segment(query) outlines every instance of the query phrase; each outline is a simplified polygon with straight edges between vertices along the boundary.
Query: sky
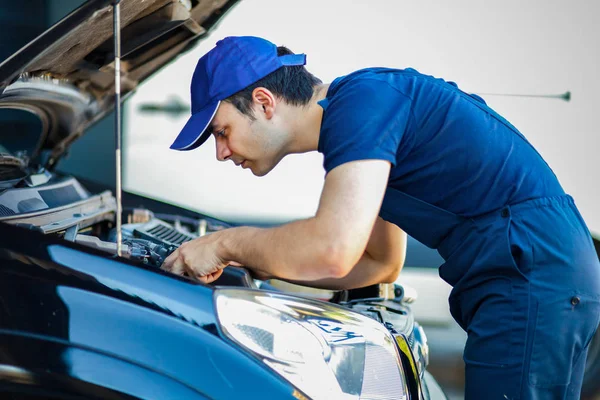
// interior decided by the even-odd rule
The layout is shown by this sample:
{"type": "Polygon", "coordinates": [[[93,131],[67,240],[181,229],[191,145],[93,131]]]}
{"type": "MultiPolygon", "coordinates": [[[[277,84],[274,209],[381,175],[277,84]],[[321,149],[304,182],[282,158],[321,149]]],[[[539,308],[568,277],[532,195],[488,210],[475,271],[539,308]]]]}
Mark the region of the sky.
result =
{"type": "Polygon", "coordinates": [[[243,221],[281,221],[312,216],[316,209],[324,178],[321,155],[317,153],[289,156],[267,177],[256,178],[248,171],[215,160],[214,141],[192,152],[177,152],[167,149],[187,120],[187,116],[169,117],[139,113],[138,108],[143,103],[162,103],[175,98],[189,104],[189,84],[197,59],[213,47],[218,39],[231,35],[252,35],[264,37],[295,52],[307,54],[307,68],[325,82],[358,69],[371,66],[412,67],[424,73],[456,82],[463,90],[474,93],[556,95],[571,91],[573,100],[483,95],[488,104],[515,125],[539,151],[553,169],[566,191],[573,196],[591,230],[600,234],[600,211],[597,205],[600,197],[599,172],[596,155],[600,147],[599,128],[595,117],[600,113],[600,77],[600,25],[596,21],[600,11],[600,2],[591,0],[571,2],[553,0],[507,1],[498,2],[471,0],[410,2],[402,0],[341,1],[241,0],[199,46],[169,65],[140,87],[126,103],[127,115],[125,130],[124,176],[125,188],[222,218],[243,221]]]}

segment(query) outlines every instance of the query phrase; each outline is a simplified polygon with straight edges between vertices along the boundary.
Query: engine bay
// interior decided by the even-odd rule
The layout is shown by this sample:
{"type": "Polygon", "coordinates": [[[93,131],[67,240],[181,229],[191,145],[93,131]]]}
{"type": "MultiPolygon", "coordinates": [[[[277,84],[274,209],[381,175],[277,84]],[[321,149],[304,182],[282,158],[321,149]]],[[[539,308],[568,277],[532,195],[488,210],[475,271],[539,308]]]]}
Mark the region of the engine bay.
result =
{"type": "MultiPolygon", "coordinates": [[[[115,255],[117,254],[117,234],[115,224],[116,208],[116,199],[109,190],[93,195],[75,177],[62,177],[41,168],[33,173],[10,174],[12,179],[3,181],[3,187],[0,193],[0,222],[11,224],[54,236],[115,255]]],[[[122,213],[122,256],[155,267],[160,267],[167,256],[185,242],[215,231],[226,228],[227,224],[208,218],[192,218],[166,214],[157,217],[150,209],[141,208],[125,208],[122,213]]],[[[3,159],[6,169],[20,169],[21,164],[15,163],[16,158],[7,156],[3,159]]]]}
{"type": "MultiPolygon", "coordinates": [[[[110,256],[118,256],[118,235],[116,223],[117,201],[111,190],[89,190],[77,178],[52,172],[40,167],[33,169],[27,166],[27,159],[21,159],[22,163],[15,162],[20,157],[8,155],[0,159],[0,166],[12,171],[11,178],[0,182],[0,223],[5,223],[36,231],[103,252],[110,256]]],[[[195,217],[180,214],[183,210],[175,207],[173,212],[155,213],[152,208],[141,205],[136,207],[124,207],[121,214],[121,257],[159,269],[166,258],[185,242],[233,226],[222,221],[194,213],[195,217]]],[[[397,285],[381,284],[370,287],[350,290],[330,290],[311,288],[274,279],[264,282],[253,278],[246,268],[227,268],[227,272],[214,285],[242,286],[287,292],[299,295],[342,304],[354,308],[358,302],[371,301],[391,301],[407,303],[411,301],[410,296],[405,296],[403,288],[397,285]]]]}
{"type": "MultiPolygon", "coordinates": [[[[201,235],[185,229],[181,223],[171,224],[154,216],[152,212],[146,209],[126,210],[129,221],[133,220],[139,222],[123,224],[122,229],[122,257],[134,260],[156,267],[160,267],[165,259],[183,243],[201,235]]],[[[98,236],[77,233],[73,241],[80,244],[108,252],[113,255],[117,255],[116,229],[112,228],[108,233],[108,237],[104,241],[98,236]]]]}

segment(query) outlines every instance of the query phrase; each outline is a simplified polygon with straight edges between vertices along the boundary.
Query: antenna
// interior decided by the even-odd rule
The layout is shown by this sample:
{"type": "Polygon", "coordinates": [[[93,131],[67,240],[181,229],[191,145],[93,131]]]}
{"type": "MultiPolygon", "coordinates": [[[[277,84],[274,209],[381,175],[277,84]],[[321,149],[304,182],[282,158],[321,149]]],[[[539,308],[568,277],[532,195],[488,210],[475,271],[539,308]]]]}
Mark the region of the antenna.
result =
{"type": "Polygon", "coordinates": [[[113,0],[113,23],[114,51],[115,57],[114,61],[115,81],[115,145],[116,167],[116,200],[117,204],[116,217],[117,241],[117,254],[120,258],[122,254],[122,223],[121,219],[122,215],[122,193],[121,184],[122,180],[121,161],[121,75],[120,71],[121,67],[120,60],[121,56],[120,29],[120,0],[113,0]]]}
{"type": "Polygon", "coordinates": [[[536,98],[550,98],[561,99],[567,102],[571,100],[571,91],[566,92],[561,94],[522,94],[500,93],[477,93],[478,95],[495,96],[523,97],[536,98]]]}

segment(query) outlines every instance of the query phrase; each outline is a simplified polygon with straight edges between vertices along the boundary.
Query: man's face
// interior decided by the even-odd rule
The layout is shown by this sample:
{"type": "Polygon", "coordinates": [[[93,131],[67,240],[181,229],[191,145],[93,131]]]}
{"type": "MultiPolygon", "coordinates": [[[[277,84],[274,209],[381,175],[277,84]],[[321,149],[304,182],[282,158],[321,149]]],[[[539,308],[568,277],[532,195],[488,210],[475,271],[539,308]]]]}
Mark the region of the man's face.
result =
{"type": "Polygon", "coordinates": [[[251,170],[254,175],[259,176],[265,175],[273,169],[285,155],[283,147],[283,137],[278,130],[273,118],[267,118],[262,111],[261,105],[255,104],[254,121],[247,116],[239,112],[235,106],[230,103],[223,101],[211,123],[216,143],[216,156],[219,161],[231,160],[237,165],[251,170]]]}

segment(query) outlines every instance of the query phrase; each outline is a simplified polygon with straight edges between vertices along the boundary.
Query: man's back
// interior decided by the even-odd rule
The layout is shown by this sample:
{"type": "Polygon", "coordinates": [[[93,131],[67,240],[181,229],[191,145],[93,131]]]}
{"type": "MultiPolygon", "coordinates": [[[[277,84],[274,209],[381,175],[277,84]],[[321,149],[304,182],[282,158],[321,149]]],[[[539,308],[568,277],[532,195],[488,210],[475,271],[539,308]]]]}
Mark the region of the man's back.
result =
{"type": "MultiPolygon", "coordinates": [[[[455,84],[421,74],[412,69],[402,70],[370,68],[339,78],[332,83],[327,96],[329,101],[337,96],[347,97],[349,101],[369,102],[379,108],[382,127],[370,121],[374,144],[385,147],[398,142],[393,168],[390,173],[389,186],[443,209],[464,217],[476,216],[533,198],[560,195],[564,193],[552,170],[518,130],[487,106],[481,98],[461,92],[455,84]],[[374,86],[381,95],[370,99],[361,98],[360,87],[374,86]],[[376,135],[398,135],[394,141],[379,141],[376,135]],[[395,119],[395,129],[388,129],[390,119],[395,119]]],[[[353,133],[350,128],[344,134],[349,141],[353,133]]],[[[371,115],[365,115],[366,120],[377,120],[371,115]]],[[[327,149],[321,149],[325,153],[327,169],[327,149]]],[[[327,124],[327,110],[324,119],[327,124]]],[[[325,143],[331,139],[322,138],[325,143]]]]}

